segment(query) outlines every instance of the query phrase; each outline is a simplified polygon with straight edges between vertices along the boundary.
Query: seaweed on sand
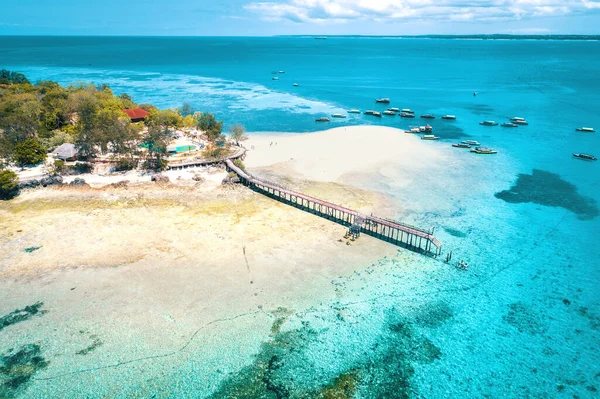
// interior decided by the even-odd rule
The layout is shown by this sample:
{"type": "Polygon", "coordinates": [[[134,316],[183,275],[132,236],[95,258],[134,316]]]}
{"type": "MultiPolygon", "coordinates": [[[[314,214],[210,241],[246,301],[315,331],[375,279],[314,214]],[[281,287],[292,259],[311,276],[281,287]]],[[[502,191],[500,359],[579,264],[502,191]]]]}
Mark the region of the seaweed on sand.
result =
{"type": "Polygon", "coordinates": [[[503,315],[503,320],[510,325],[516,328],[521,332],[525,332],[532,335],[543,333],[546,329],[541,320],[540,316],[531,309],[525,304],[521,302],[517,302],[510,305],[507,314],[503,315]]]}
{"type": "Polygon", "coordinates": [[[34,304],[26,307],[22,309],[18,309],[4,316],[0,317],[0,331],[7,327],[20,322],[25,321],[32,317],[36,315],[44,315],[47,311],[41,309],[43,302],[38,302],[34,304]]]}
{"type": "Polygon", "coordinates": [[[454,316],[452,308],[445,302],[440,301],[429,303],[420,307],[415,311],[414,318],[415,324],[421,327],[436,328],[440,326],[454,316]]]}
{"type": "Polygon", "coordinates": [[[49,363],[41,355],[40,346],[33,344],[29,344],[20,348],[19,352],[13,353],[10,351],[6,354],[0,356],[0,399],[11,399],[16,397],[23,385],[27,383],[38,371],[47,367],[49,363]]]}
{"type": "Polygon", "coordinates": [[[103,345],[103,342],[95,335],[91,335],[90,337],[92,340],[92,344],[85,348],[76,352],[76,355],[86,355],[103,345]]]}
{"type": "MultiPolygon", "coordinates": [[[[302,398],[331,399],[352,398],[363,392],[363,397],[390,398],[409,398],[413,396],[411,381],[415,371],[414,363],[430,363],[441,357],[441,351],[431,341],[415,332],[412,324],[404,319],[396,317],[386,330],[382,331],[377,344],[370,353],[358,354],[350,361],[345,370],[336,375],[323,375],[320,366],[327,367],[309,362],[307,357],[311,344],[325,338],[305,324],[300,329],[276,333],[271,340],[263,343],[253,362],[223,381],[220,387],[211,395],[212,399],[228,398],[297,399],[302,398]],[[299,366],[303,373],[311,373],[310,383],[304,382],[298,374],[299,366]]],[[[324,359],[329,355],[321,353],[324,359]]],[[[332,357],[338,355],[331,353],[332,357]]]]}

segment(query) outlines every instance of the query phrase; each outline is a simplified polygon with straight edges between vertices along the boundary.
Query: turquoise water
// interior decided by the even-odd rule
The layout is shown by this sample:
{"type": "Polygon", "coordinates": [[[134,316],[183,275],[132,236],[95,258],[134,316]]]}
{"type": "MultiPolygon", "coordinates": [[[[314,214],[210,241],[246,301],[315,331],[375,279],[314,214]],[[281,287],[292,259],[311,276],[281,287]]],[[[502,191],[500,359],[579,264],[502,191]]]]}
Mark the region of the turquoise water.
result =
{"type": "Polygon", "coordinates": [[[193,145],[185,145],[181,146],[177,146],[176,148],[176,152],[179,153],[183,153],[192,151],[196,149],[197,147],[193,145]]]}
{"type": "MultiPolygon", "coordinates": [[[[341,375],[357,379],[356,397],[515,397],[597,397],[600,386],[600,273],[599,248],[600,164],[573,159],[573,151],[600,155],[600,133],[576,133],[577,126],[600,127],[600,41],[473,40],[338,38],[317,41],[304,38],[0,38],[1,67],[17,70],[35,79],[51,79],[66,84],[84,81],[106,82],[117,92],[129,92],[138,103],[149,102],[167,108],[188,102],[198,110],[214,112],[229,125],[239,121],[250,131],[305,132],[324,129],[314,118],[350,109],[386,109],[373,103],[376,97],[390,97],[394,107],[415,109],[416,113],[455,114],[457,121],[430,120],[441,141],[428,144],[444,146],[459,139],[475,139],[500,151],[497,155],[483,157],[456,150],[445,167],[426,170],[403,185],[402,170],[386,170],[381,176],[358,179],[356,185],[390,194],[398,205],[397,219],[425,227],[436,226],[436,234],[455,258],[468,260],[471,270],[463,273],[436,260],[401,252],[403,263],[383,259],[373,265],[357,265],[357,272],[331,283],[343,288],[343,296],[290,317],[282,333],[263,345],[254,359],[221,377],[212,367],[190,359],[187,367],[170,370],[163,380],[125,384],[123,395],[156,390],[169,397],[232,396],[251,381],[263,386],[264,397],[306,397],[316,387],[341,375]],[[480,126],[480,120],[504,121],[515,115],[527,118],[530,125],[514,129],[480,126]],[[286,71],[274,82],[272,71],[286,71]]],[[[390,116],[377,119],[351,115],[347,119],[330,121],[328,128],[353,124],[376,124],[404,128],[419,122],[390,116]]],[[[42,396],[52,385],[31,387],[42,396]]],[[[190,347],[191,356],[204,350],[200,344],[190,347]]]]}

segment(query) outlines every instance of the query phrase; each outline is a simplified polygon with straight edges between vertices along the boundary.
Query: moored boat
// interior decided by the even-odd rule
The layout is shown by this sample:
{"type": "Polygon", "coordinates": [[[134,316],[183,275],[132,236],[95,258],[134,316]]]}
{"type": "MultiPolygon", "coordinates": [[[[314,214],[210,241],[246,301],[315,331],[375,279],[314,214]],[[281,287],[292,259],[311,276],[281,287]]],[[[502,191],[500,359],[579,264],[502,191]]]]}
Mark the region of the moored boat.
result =
{"type": "Polygon", "coordinates": [[[417,133],[421,133],[420,129],[418,128],[420,127],[411,127],[409,130],[405,130],[405,133],[411,133],[415,134],[417,133]]]}
{"type": "Polygon", "coordinates": [[[272,80],[279,80],[279,78],[277,77],[273,77],[272,80]]]}
{"type": "Polygon", "coordinates": [[[489,126],[497,126],[498,124],[498,123],[494,121],[489,120],[487,121],[480,122],[480,125],[489,126]]]}
{"type": "Polygon", "coordinates": [[[382,114],[381,113],[377,111],[373,111],[373,113],[371,115],[378,117],[382,117],[382,114]]]}
{"type": "Polygon", "coordinates": [[[579,153],[573,153],[572,155],[577,158],[586,160],[595,161],[598,159],[594,156],[589,154],[579,153]]]}
{"type": "Polygon", "coordinates": [[[340,114],[341,113],[337,113],[330,115],[334,118],[346,118],[346,115],[340,114]]]}
{"type": "Polygon", "coordinates": [[[506,122],[501,125],[503,127],[511,128],[515,128],[519,126],[515,123],[511,122],[506,122]]]}
{"type": "Polygon", "coordinates": [[[525,119],[521,118],[511,118],[511,122],[518,125],[528,125],[528,123],[525,119]]]}
{"type": "Polygon", "coordinates": [[[401,112],[414,114],[414,111],[410,109],[402,109],[401,112]]]}
{"type": "Polygon", "coordinates": [[[400,113],[400,117],[407,118],[413,118],[416,116],[412,113],[402,112],[400,113]]]}
{"type": "Polygon", "coordinates": [[[383,111],[383,114],[386,115],[395,116],[396,114],[396,112],[389,110],[383,111]]]}
{"type": "Polygon", "coordinates": [[[330,120],[329,118],[325,117],[320,117],[316,119],[316,122],[329,122],[330,120]]]}
{"type": "Polygon", "coordinates": [[[298,84],[296,83],[293,84],[294,87],[298,87],[298,84]]]}
{"type": "Polygon", "coordinates": [[[455,143],[451,145],[454,147],[459,148],[471,148],[471,145],[463,143],[455,143]]]}
{"type": "Polygon", "coordinates": [[[480,143],[478,141],[474,140],[465,140],[460,142],[462,143],[460,144],[465,144],[473,146],[480,146],[480,143]]]}
{"type": "Polygon", "coordinates": [[[388,111],[392,111],[397,113],[401,111],[400,110],[399,108],[388,108],[388,111]]]}
{"type": "Polygon", "coordinates": [[[285,71],[281,70],[277,72],[280,74],[285,74],[285,71]]]}
{"type": "Polygon", "coordinates": [[[370,110],[366,110],[364,113],[364,114],[369,115],[374,115],[372,114],[376,111],[370,110]]]}
{"type": "Polygon", "coordinates": [[[579,127],[581,128],[576,128],[576,131],[583,132],[595,132],[595,130],[593,128],[589,127],[579,127]]]}
{"type": "Polygon", "coordinates": [[[388,98],[380,98],[375,100],[378,103],[388,104],[392,101],[388,98]]]}
{"type": "Polygon", "coordinates": [[[429,119],[435,119],[435,115],[431,114],[425,114],[420,116],[422,117],[420,118],[429,119]]]}
{"type": "Polygon", "coordinates": [[[426,134],[421,137],[422,140],[438,140],[439,138],[440,137],[430,134],[426,134]]]}
{"type": "Polygon", "coordinates": [[[347,111],[349,113],[355,114],[359,114],[360,112],[360,110],[356,109],[352,109],[347,111]]]}
{"type": "Polygon", "coordinates": [[[475,153],[480,154],[496,154],[497,152],[497,150],[485,147],[477,147],[472,149],[469,151],[475,153]]]}
{"type": "Polygon", "coordinates": [[[447,120],[456,120],[456,116],[454,115],[444,115],[440,118],[447,120]]]}

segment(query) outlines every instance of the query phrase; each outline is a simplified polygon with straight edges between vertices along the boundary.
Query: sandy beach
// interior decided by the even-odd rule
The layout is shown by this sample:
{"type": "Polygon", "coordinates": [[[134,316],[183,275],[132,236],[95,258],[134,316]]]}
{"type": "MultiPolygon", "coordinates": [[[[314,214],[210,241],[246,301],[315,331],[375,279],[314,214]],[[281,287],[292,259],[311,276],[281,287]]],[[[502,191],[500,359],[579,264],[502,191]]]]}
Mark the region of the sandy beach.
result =
{"type": "MultiPolygon", "coordinates": [[[[93,187],[66,186],[26,191],[12,201],[0,203],[0,313],[5,314],[42,301],[47,314],[7,330],[0,351],[35,341],[41,343],[51,364],[39,377],[58,375],[72,371],[81,357],[71,354],[85,346],[85,338],[72,339],[75,331],[84,331],[102,341],[102,348],[89,353],[81,364],[111,364],[125,352],[130,359],[158,351],[176,350],[200,325],[245,314],[257,314],[246,321],[229,326],[244,332],[245,341],[258,343],[266,338],[277,313],[302,311],[320,302],[337,297],[334,279],[367,268],[381,257],[397,257],[398,248],[369,237],[348,244],[343,238],[345,228],[262,196],[239,186],[230,187],[219,184],[227,172],[213,169],[199,171],[206,180],[199,182],[192,181],[180,172],[169,172],[172,183],[160,184],[134,180],[126,188],[103,185],[123,180],[123,176],[89,179],[93,187]],[[251,328],[246,323],[260,325],[251,328]]],[[[344,184],[344,176],[389,162],[411,163],[408,154],[422,148],[425,157],[437,157],[435,153],[415,138],[392,129],[366,127],[302,135],[276,136],[277,145],[269,146],[271,136],[253,135],[246,147],[254,146],[246,160],[250,172],[278,174],[277,178],[297,189],[364,212],[393,213],[386,196],[344,184]],[[359,137],[393,141],[381,154],[380,162],[346,162],[347,157],[358,156],[365,147],[348,144],[359,137]]],[[[215,325],[202,332],[203,339],[212,340],[222,326],[215,325]]],[[[33,388],[44,392],[47,386],[40,383],[33,388]]]]}

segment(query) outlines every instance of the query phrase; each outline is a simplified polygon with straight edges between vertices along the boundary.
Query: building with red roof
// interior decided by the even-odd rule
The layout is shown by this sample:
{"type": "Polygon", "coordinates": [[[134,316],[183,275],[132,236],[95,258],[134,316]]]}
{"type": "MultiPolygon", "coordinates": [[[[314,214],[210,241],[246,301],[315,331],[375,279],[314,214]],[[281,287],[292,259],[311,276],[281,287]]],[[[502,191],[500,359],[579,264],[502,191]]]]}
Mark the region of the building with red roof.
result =
{"type": "Polygon", "coordinates": [[[121,111],[123,112],[129,116],[132,122],[137,122],[145,120],[145,118],[149,116],[149,112],[146,111],[140,108],[137,108],[133,109],[126,109],[121,111]]]}

